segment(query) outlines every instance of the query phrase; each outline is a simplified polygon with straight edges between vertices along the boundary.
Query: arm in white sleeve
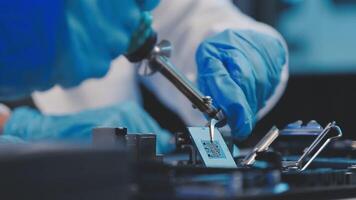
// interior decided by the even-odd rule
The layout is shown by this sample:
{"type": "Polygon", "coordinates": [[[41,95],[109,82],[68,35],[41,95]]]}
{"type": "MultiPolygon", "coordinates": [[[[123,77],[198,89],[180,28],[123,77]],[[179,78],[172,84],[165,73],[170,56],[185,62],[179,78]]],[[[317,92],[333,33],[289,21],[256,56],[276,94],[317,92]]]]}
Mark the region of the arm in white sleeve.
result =
{"type": "MultiPolygon", "coordinates": [[[[238,30],[239,29],[248,29],[268,34],[279,39],[283,44],[287,52],[287,47],[285,42],[278,32],[266,24],[260,23],[245,15],[228,0],[162,0],[161,4],[154,13],[154,26],[158,33],[160,39],[167,39],[172,42],[174,49],[171,60],[195,85],[197,75],[195,59],[195,53],[198,46],[204,39],[228,29],[238,30]]],[[[190,102],[171,85],[163,76],[157,74],[144,80],[147,86],[169,107],[178,113],[188,124],[193,125],[204,123],[204,119],[200,113],[192,108],[190,102]]],[[[267,102],[266,106],[258,112],[258,119],[262,118],[277,102],[282,95],[287,83],[288,77],[288,52],[286,56],[287,61],[281,76],[280,82],[275,92],[267,102]]]]}

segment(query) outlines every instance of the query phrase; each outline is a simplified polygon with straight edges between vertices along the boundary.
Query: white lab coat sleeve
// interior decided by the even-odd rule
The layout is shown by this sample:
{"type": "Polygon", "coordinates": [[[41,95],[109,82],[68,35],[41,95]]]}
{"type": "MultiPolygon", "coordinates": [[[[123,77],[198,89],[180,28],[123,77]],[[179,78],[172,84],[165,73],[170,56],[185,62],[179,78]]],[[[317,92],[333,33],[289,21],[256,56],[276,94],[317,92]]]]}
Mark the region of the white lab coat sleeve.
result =
{"type": "MultiPolygon", "coordinates": [[[[197,47],[206,37],[214,35],[227,29],[250,29],[268,34],[278,38],[284,45],[287,52],[287,47],[285,42],[278,32],[269,26],[258,22],[251,18],[245,15],[239,10],[228,0],[162,0],[160,5],[154,13],[154,17],[155,21],[154,26],[158,33],[160,39],[167,39],[172,42],[174,49],[171,60],[183,74],[187,76],[189,80],[196,84],[197,71],[196,70],[195,55],[197,47]]],[[[144,79],[146,86],[155,93],[163,103],[176,112],[184,119],[188,125],[200,125],[205,123],[204,117],[197,111],[193,109],[189,101],[182,95],[161,75],[156,74],[151,77],[144,79]]],[[[274,94],[267,102],[266,106],[258,112],[258,119],[262,118],[277,102],[282,95],[288,79],[288,62],[283,68],[283,72],[281,76],[281,80],[274,94]]],[[[288,60],[288,54],[286,59],[288,60]]]]}

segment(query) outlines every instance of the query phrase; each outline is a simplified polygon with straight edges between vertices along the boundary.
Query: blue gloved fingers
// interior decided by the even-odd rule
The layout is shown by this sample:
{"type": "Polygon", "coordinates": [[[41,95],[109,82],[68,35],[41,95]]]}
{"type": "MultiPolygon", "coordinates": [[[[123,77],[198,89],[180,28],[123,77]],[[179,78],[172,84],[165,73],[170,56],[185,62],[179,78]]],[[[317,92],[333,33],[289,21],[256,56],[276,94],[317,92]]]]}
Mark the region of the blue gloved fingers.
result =
{"type": "Polygon", "coordinates": [[[150,11],[152,10],[159,4],[160,0],[136,0],[136,1],[142,10],[146,11],[150,11]]]}
{"type": "MultiPolygon", "coordinates": [[[[70,42],[65,43],[59,51],[63,53],[60,60],[63,62],[58,65],[54,80],[59,80],[60,85],[64,87],[72,87],[77,85],[84,80],[88,78],[96,78],[104,76],[108,71],[112,59],[129,51],[136,48],[143,43],[145,37],[147,37],[145,30],[141,30],[142,23],[151,24],[149,14],[142,11],[152,9],[160,2],[157,0],[146,0],[137,2],[137,0],[129,0],[125,1],[109,0],[104,1],[100,0],[89,1],[85,0],[67,0],[66,8],[66,12],[68,24],[68,39],[64,37],[64,41],[69,40],[70,42]],[[91,13],[90,15],[85,13],[91,13]]],[[[144,28],[149,29],[150,25],[145,25],[144,28]]]]}
{"type": "Polygon", "coordinates": [[[199,72],[198,81],[204,87],[201,87],[203,93],[209,94],[214,100],[214,104],[221,108],[227,117],[228,123],[232,131],[232,134],[238,139],[245,139],[251,131],[255,123],[255,119],[253,111],[252,111],[244,93],[240,87],[236,84],[229,74],[225,67],[221,61],[217,59],[212,57],[207,59],[199,58],[198,56],[197,60],[200,73],[199,72]]]}
{"type": "Polygon", "coordinates": [[[89,138],[86,133],[90,133],[91,129],[89,126],[91,122],[82,120],[80,117],[72,116],[74,117],[64,116],[61,117],[57,116],[45,116],[40,113],[36,110],[27,107],[23,107],[14,110],[5,125],[3,133],[5,135],[9,135],[18,137],[23,139],[26,141],[51,140],[64,139],[74,140],[77,139],[84,139],[89,142],[89,138]]]}
{"type": "Polygon", "coordinates": [[[286,63],[286,51],[281,42],[281,41],[271,36],[269,36],[265,34],[253,31],[249,31],[248,30],[244,31],[240,31],[239,33],[241,38],[242,37],[243,38],[253,46],[258,53],[264,58],[266,58],[265,62],[267,62],[266,64],[273,66],[275,66],[275,68],[271,69],[271,73],[272,72],[279,74],[281,69],[286,63]]]}
{"type": "Polygon", "coordinates": [[[267,99],[272,95],[275,88],[274,86],[279,84],[280,79],[280,75],[282,68],[285,63],[285,50],[278,40],[270,36],[256,32],[247,30],[237,31],[228,30],[212,38],[207,40],[203,46],[209,49],[214,49],[215,53],[213,54],[210,52],[200,54],[207,56],[205,57],[216,55],[223,62],[229,73],[236,83],[242,88],[246,95],[248,102],[250,102],[251,108],[256,112],[260,109],[265,106],[266,101],[259,101],[262,99],[267,99]]]}
{"type": "MultiPolygon", "coordinates": [[[[236,41],[236,37],[239,36],[234,32],[229,30],[217,35],[213,38],[207,39],[199,48],[197,52],[197,56],[198,66],[200,66],[198,72],[204,74],[204,70],[212,70],[208,67],[206,67],[199,60],[209,59],[212,57],[222,62],[228,73],[227,73],[244,92],[248,102],[250,102],[251,109],[255,112],[257,112],[258,107],[255,102],[257,102],[256,91],[256,86],[255,86],[258,74],[256,74],[252,67],[254,63],[250,62],[255,58],[248,51],[244,49],[243,41],[236,41]],[[241,47],[237,50],[236,46],[241,47]]],[[[214,71],[210,72],[214,74],[214,71]]],[[[259,72],[262,73],[261,69],[259,72]]],[[[262,69],[265,71],[267,69],[262,69]]]]}
{"type": "Polygon", "coordinates": [[[265,103],[263,102],[259,102],[256,93],[256,88],[257,90],[256,84],[257,76],[256,71],[252,70],[253,69],[249,66],[253,66],[251,60],[246,57],[243,52],[233,50],[225,52],[227,53],[222,56],[221,60],[222,60],[232,80],[241,88],[245,95],[247,102],[249,102],[250,107],[253,112],[256,113],[260,107],[259,103],[265,103]]]}
{"type": "Polygon", "coordinates": [[[256,57],[252,60],[254,68],[256,68],[256,71],[260,71],[264,70],[267,74],[268,80],[264,80],[262,76],[260,76],[264,73],[260,73],[257,81],[269,81],[273,85],[279,84],[281,71],[286,62],[286,51],[283,46],[279,40],[271,36],[257,32],[248,30],[243,30],[245,31],[240,31],[236,33],[241,40],[245,47],[251,51],[243,51],[251,54],[246,58],[253,58],[253,54],[256,57]],[[266,66],[270,66],[267,69],[266,66]]]}
{"type": "Polygon", "coordinates": [[[58,50],[59,54],[59,58],[52,79],[65,88],[72,87],[77,85],[87,78],[100,77],[104,76],[108,71],[110,66],[111,60],[120,55],[126,52],[129,47],[131,36],[139,25],[142,13],[134,0],[124,1],[109,0],[105,1],[98,0],[92,1],[82,0],[70,1],[66,1],[66,14],[68,25],[68,34],[63,36],[63,42],[58,50]],[[87,13],[91,13],[89,16],[87,13]]]}
{"type": "Polygon", "coordinates": [[[206,95],[212,96],[216,105],[222,109],[228,118],[228,121],[234,135],[239,137],[240,139],[246,137],[256,122],[256,116],[259,110],[265,106],[266,102],[273,94],[280,80],[282,68],[286,61],[285,57],[286,51],[283,47],[280,41],[273,37],[253,31],[245,30],[236,31],[228,30],[206,40],[199,46],[196,57],[198,68],[199,86],[206,95]]]}
{"type": "Polygon", "coordinates": [[[4,128],[4,135],[9,135],[19,137],[27,141],[40,141],[44,140],[57,141],[57,140],[64,141],[68,140],[71,141],[88,143],[91,141],[92,129],[96,127],[126,127],[130,133],[152,133],[157,134],[157,150],[161,153],[167,153],[174,149],[174,146],[169,139],[173,137],[166,131],[160,128],[158,124],[138,105],[133,103],[126,103],[104,108],[84,111],[79,113],[63,116],[46,116],[31,108],[19,108],[13,111],[4,128]]]}
{"type": "Polygon", "coordinates": [[[0,138],[0,145],[7,144],[22,144],[26,142],[20,138],[16,137],[17,136],[5,135],[1,135],[0,138]]]}

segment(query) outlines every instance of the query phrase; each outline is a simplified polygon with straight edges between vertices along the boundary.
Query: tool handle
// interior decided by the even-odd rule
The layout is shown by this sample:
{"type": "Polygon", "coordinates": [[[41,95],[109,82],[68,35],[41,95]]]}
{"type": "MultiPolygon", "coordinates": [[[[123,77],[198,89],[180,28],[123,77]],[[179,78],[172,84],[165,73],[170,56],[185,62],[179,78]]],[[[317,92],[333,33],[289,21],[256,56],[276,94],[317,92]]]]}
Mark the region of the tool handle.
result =
{"type": "Polygon", "coordinates": [[[157,42],[157,34],[155,31],[151,31],[151,34],[145,41],[141,46],[134,51],[124,56],[132,63],[137,63],[142,61],[143,60],[148,58],[149,57],[157,42]]]}
{"type": "Polygon", "coordinates": [[[226,124],[225,118],[223,114],[219,109],[215,108],[210,99],[202,94],[199,90],[190,83],[176,68],[169,60],[167,56],[160,55],[155,52],[155,48],[160,48],[156,46],[157,40],[157,34],[155,31],[151,31],[151,34],[146,40],[141,47],[130,53],[125,55],[128,60],[133,63],[136,63],[146,59],[148,59],[150,68],[154,70],[154,71],[158,71],[166,78],[182,93],[191,101],[194,106],[211,118],[213,118],[219,121],[218,126],[222,126],[226,124]]]}

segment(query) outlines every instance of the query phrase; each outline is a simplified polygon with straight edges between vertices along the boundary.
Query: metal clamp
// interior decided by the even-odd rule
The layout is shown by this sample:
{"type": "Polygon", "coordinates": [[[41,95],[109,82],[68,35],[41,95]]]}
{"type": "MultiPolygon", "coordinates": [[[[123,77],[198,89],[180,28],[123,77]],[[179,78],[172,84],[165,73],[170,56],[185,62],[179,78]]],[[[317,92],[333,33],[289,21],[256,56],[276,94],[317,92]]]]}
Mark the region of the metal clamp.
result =
{"type": "Polygon", "coordinates": [[[339,126],[336,125],[336,122],[332,122],[327,125],[313,142],[306,150],[300,158],[296,161],[288,161],[283,163],[283,167],[285,171],[304,171],[313,161],[320,153],[331,141],[336,139],[342,137],[342,132],[339,126]],[[330,130],[335,130],[335,133],[334,131],[330,130]],[[321,142],[324,141],[323,143],[321,142]]]}
{"type": "Polygon", "coordinates": [[[240,164],[243,166],[250,166],[254,164],[255,163],[255,159],[257,155],[257,153],[267,151],[269,147],[275,140],[279,135],[279,129],[275,126],[271,128],[271,129],[259,142],[247,156],[242,160],[240,164]]]}

